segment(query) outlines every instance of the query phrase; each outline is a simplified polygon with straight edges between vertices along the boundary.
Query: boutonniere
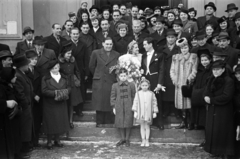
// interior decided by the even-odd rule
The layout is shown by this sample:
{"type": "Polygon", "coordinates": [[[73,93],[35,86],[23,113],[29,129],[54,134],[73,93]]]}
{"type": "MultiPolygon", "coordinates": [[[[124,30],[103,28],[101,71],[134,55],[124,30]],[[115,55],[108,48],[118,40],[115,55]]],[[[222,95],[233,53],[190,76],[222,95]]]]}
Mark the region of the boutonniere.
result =
{"type": "Polygon", "coordinates": [[[157,57],[155,60],[156,61],[158,61],[157,57]]]}
{"type": "Polygon", "coordinates": [[[157,56],[157,54],[154,55],[157,56]]]}

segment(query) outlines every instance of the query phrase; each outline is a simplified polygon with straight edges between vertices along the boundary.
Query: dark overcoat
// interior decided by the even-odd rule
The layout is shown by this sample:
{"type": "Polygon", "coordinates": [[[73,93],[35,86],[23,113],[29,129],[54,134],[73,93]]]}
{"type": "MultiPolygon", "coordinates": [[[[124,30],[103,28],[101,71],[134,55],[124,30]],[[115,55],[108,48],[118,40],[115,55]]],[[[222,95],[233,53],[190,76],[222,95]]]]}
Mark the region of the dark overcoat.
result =
{"type": "MultiPolygon", "coordinates": [[[[197,22],[198,30],[200,30],[204,29],[206,24],[207,20],[206,21],[206,16],[202,16],[197,18],[197,22]]],[[[219,18],[214,16],[214,14],[208,21],[210,21],[211,24],[211,22],[214,23],[218,24],[218,20],[219,18]]]]}
{"type": "Polygon", "coordinates": [[[34,95],[33,88],[32,84],[30,80],[27,76],[27,75],[22,72],[18,69],[16,69],[16,75],[17,79],[15,85],[14,85],[18,93],[18,97],[19,99],[18,103],[21,108],[22,108],[22,112],[20,120],[21,120],[21,141],[24,142],[30,142],[33,136],[33,116],[32,112],[33,100],[34,95]]]}
{"type": "Polygon", "coordinates": [[[135,95],[136,91],[135,84],[130,82],[130,83],[126,81],[127,82],[121,82],[115,83],[112,85],[111,96],[111,105],[114,109],[115,108],[116,113],[115,116],[115,127],[120,128],[131,128],[133,125],[133,113],[132,108],[133,102],[135,95]]]}
{"type": "Polygon", "coordinates": [[[205,45],[196,47],[191,49],[190,53],[191,52],[196,54],[198,51],[198,50],[202,50],[207,49],[211,52],[214,52],[216,49],[216,47],[207,43],[205,45]]]}
{"type": "MultiPolygon", "coordinates": [[[[102,43],[103,43],[105,39],[102,31],[98,31],[100,32],[96,32],[95,35],[96,40],[97,44],[97,49],[99,49],[103,48],[102,43]]],[[[110,30],[109,29],[107,37],[109,37],[113,38],[114,34],[115,36],[114,32],[113,32],[110,30]]]]}
{"type": "Polygon", "coordinates": [[[79,82],[81,79],[80,74],[74,57],[72,56],[69,61],[66,61],[61,55],[58,57],[60,64],[60,72],[68,77],[68,80],[69,84],[71,87],[70,100],[69,98],[70,104],[70,105],[75,106],[83,102],[81,91],[80,87],[76,87],[75,82],[74,75],[78,78],[79,82]]]}
{"type": "Polygon", "coordinates": [[[236,27],[234,28],[230,31],[230,44],[233,48],[240,49],[240,31],[238,31],[236,27]]]}
{"type": "Polygon", "coordinates": [[[84,42],[85,42],[87,48],[87,52],[90,60],[90,57],[92,53],[93,50],[97,49],[97,44],[95,39],[94,36],[93,36],[90,34],[86,34],[80,33],[79,39],[84,42]]]}
{"type": "Polygon", "coordinates": [[[235,133],[233,119],[233,99],[234,87],[234,83],[233,79],[228,76],[225,71],[222,75],[216,78],[212,75],[208,80],[206,88],[203,94],[203,97],[208,96],[210,99],[210,104],[208,105],[205,132],[206,136],[205,137],[206,140],[204,150],[212,154],[225,155],[230,155],[234,154],[234,147],[235,133]]]}
{"type": "Polygon", "coordinates": [[[15,54],[20,54],[25,53],[26,50],[33,49],[33,45],[32,43],[32,47],[29,48],[28,44],[27,43],[25,39],[24,41],[18,42],[17,45],[16,49],[15,54]]]}
{"type": "Polygon", "coordinates": [[[157,31],[149,35],[154,39],[154,48],[157,52],[159,49],[159,48],[164,46],[165,44],[166,46],[166,32],[167,32],[165,28],[160,36],[157,31]]]}
{"type": "Polygon", "coordinates": [[[162,92],[162,100],[165,101],[169,101],[174,102],[175,92],[175,86],[174,86],[170,77],[170,72],[172,61],[172,56],[179,53],[179,47],[175,45],[171,51],[170,50],[166,44],[163,48],[162,52],[164,56],[164,69],[165,67],[163,74],[163,86],[167,87],[165,92],[162,92]]]}
{"type": "Polygon", "coordinates": [[[58,56],[59,55],[64,43],[66,42],[64,41],[68,41],[66,39],[60,36],[59,39],[60,37],[60,42],[58,43],[56,39],[53,35],[52,33],[51,35],[44,38],[45,41],[46,39],[47,43],[45,44],[45,48],[47,48],[52,50],[56,53],[55,54],[57,58],[58,56]]]}
{"type": "Polygon", "coordinates": [[[118,34],[113,37],[114,50],[118,52],[119,54],[120,52],[120,55],[126,54],[128,50],[128,46],[129,44],[133,39],[132,37],[127,35],[124,37],[122,37],[118,34]]]}
{"type": "Polygon", "coordinates": [[[38,69],[41,76],[42,78],[45,74],[49,73],[48,66],[50,61],[51,62],[52,60],[56,60],[57,59],[55,54],[53,50],[44,48],[43,52],[42,53],[41,57],[39,57],[36,65],[37,69],[38,69]]]}
{"type": "Polygon", "coordinates": [[[212,72],[211,68],[211,64],[206,68],[205,68],[200,64],[198,68],[198,69],[194,83],[193,88],[191,100],[191,106],[192,104],[191,111],[191,123],[197,124],[198,125],[205,126],[206,120],[206,105],[203,98],[203,93],[207,83],[207,79],[211,76],[212,72]]]}
{"type": "Polygon", "coordinates": [[[146,37],[150,37],[148,36],[150,35],[145,32],[141,32],[139,36],[138,35],[138,39],[135,39],[134,33],[132,32],[133,33],[129,34],[133,39],[137,41],[139,49],[139,53],[143,54],[144,52],[145,54],[145,50],[143,46],[143,42],[146,37]]]}
{"type": "Polygon", "coordinates": [[[226,52],[228,56],[226,57],[226,61],[228,65],[232,68],[233,68],[233,66],[237,65],[238,61],[238,55],[240,55],[240,50],[236,49],[232,48],[234,47],[228,46],[227,48],[222,51],[225,51],[226,52]]]}
{"type": "Polygon", "coordinates": [[[110,100],[111,90],[113,83],[117,82],[116,75],[114,71],[110,74],[110,69],[111,67],[116,65],[118,61],[119,56],[118,52],[112,50],[110,53],[109,58],[107,55],[104,49],[94,50],[91,57],[89,66],[90,70],[93,75],[93,79],[92,90],[93,91],[92,96],[92,104],[97,111],[112,111],[112,108],[110,104],[110,100]]]}
{"type": "Polygon", "coordinates": [[[62,37],[66,39],[66,40],[70,40],[71,39],[70,34],[71,33],[67,33],[66,29],[62,31],[61,36],[62,37]]]}
{"type": "Polygon", "coordinates": [[[57,101],[53,98],[55,98],[55,90],[67,89],[70,93],[71,89],[67,81],[68,81],[67,77],[62,74],[59,83],[58,83],[51,77],[50,73],[45,76],[44,76],[42,80],[42,84],[43,104],[43,132],[47,134],[61,134],[66,133],[69,129],[69,123],[68,114],[67,101],[65,100],[61,101],[57,101]]]}

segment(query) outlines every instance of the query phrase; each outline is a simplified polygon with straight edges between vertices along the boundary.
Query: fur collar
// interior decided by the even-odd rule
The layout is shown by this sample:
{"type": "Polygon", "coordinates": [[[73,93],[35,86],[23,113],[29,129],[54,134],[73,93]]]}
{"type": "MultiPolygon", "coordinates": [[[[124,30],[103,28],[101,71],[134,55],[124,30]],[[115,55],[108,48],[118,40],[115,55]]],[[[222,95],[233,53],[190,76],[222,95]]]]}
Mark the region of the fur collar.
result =
{"type": "MultiPolygon", "coordinates": [[[[58,58],[59,62],[62,63],[69,62],[63,57],[62,57],[61,53],[58,58]]],[[[75,59],[72,55],[69,61],[70,63],[74,63],[75,61],[75,59]]]]}
{"type": "Polygon", "coordinates": [[[213,93],[220,89],[224,86],[225,82],[225,77],[227,76],[226,69],[225,72],[220,76],[216,78],[212,75],[211,76],[209,79],[209,81],[207,87],[211,93],[213,93]]]}

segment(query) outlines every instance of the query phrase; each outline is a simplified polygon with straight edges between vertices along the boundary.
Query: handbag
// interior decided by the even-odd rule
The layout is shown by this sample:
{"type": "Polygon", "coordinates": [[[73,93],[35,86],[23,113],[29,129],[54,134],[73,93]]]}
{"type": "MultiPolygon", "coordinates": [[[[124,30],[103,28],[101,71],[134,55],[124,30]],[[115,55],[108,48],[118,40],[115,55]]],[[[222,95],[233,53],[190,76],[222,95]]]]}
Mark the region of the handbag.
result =
{"type": "Polygon", "coordinates": [[[68,93],[69,95],[68,90],[69,89],[63,89],[61,90],[55,90],[55,100],[58,101],[62,101],[70,99],[69,98],[68,93]]]}
{"type": "Polygon", "coordinates": [[[193,85],[187,80],[187,85],[182,85],[182,87],[181,88],[183,97],[187,97],[190,98],[192,94],[193,85]]]}

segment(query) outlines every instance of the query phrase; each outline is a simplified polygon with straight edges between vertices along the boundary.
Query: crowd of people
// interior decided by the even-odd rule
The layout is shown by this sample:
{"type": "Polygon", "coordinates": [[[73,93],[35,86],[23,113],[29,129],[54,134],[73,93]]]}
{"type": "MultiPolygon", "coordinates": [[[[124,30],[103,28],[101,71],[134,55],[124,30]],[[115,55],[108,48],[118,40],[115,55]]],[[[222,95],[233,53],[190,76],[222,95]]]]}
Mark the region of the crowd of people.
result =
{"type": "Polygon", "coordinates": [[[74,110],[79,117],[83,116],[83,106],[86,99],[86,91],[91,84],[92,92],[92,105],[96,113],[96,127],[106,127],[113,123],[119,131],[121,139],[116,145],[130,146],[131,127],[139,124],[142,141],[141,146],[149,147],[150,127],[164,131],[164,119],[172,114],[183,121],[175,129],[205,130],[205,140],[199,145],[213,157],[221,157],[226,158],[239,156],[240,143],[240,13],[237,6],[233,3],[227,4],[226,9],[228,16],[217,17],[213,15],[217,9],[214,3],[210,2],[204,6],[205,15],[196,18],[197,12],[194,8],[187,8],[182,5],[172,7],[166,6],[142,9],[129,3],[102,6],[101,9],[94,5],[87,11],[88,3],[83,1],[77,13],[70,12],[63,26],[57,22],[52,25],[52,34],[48,36],[34,35],[34,30],[30,27],[24,27],[23,32],[24,40],[17,43],[16,50],[12,53],[7,44],[0,44],[0,158],[30,158],[29,154],[34,148],[39,147],[39,134],[45,134],[47,138],[47,149],[51,150],[55,147],[64,147],[59,138],[62,133],[68,135],[69,129],[74,129],[73,118],[74,110]]]}

